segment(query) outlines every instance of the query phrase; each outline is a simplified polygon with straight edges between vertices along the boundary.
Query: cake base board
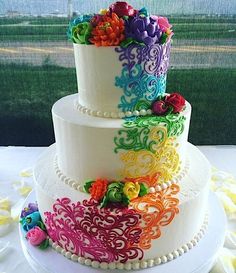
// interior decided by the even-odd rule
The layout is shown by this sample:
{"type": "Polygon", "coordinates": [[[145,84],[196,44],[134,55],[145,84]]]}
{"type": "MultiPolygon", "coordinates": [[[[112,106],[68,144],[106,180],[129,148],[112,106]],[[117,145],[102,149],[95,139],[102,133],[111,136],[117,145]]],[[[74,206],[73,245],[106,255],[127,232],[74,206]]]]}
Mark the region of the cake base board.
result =
{"type": "MultiPolygon", "coordinates": [[[[132,272],[145,273],[167,273],[171,272],[180,273],[206,273],[210,271],[216,258],[219,249],[223,246],[226,227],[226,217],[222,207],[214,193],[210,192],[209,199],[209,225],[204,237],[200,240],[199,244],[188,252],[174,260],[151,268],[136,270],[131,270],[132,272]]],[[[69,260],[51,248],[51,247],[45,250],[41,250],[29,244],[25,238],[25,234],[19,224],[19,230],[23,252],[30,265],[35,272],[46,273],[61,273],[68,272],[73,273],[81,272],[85,273],[108,272],[117,273],[126,272],[123,270],[109,270],[95,269],[69,260]]],[[[27,206],[29,202],[36,202],[35,192],[33,191],[27,198],[23,207],[27,206]]]]}

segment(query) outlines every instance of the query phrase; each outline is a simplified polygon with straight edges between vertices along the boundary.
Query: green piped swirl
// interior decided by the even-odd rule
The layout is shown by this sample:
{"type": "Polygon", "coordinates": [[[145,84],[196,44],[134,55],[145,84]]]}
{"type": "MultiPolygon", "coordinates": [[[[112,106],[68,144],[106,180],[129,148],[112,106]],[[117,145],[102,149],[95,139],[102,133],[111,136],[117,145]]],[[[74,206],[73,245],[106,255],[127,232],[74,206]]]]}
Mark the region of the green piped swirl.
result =
{"type": "Polygon", "coordinates": [[[136,127],[141,128],[145,127],[145,128],[153,126],[157,126],[161,125],[166,127],[167,131],[168,137],[173,136],[177,136],[181,135],[184,129],[184,123],[186,119],[187,118],[183,116],[178,114],[169,114],[166,116],[147,116],[137,117],[136,119],[132,120],[126,121],[123,123],[123,127],[127,128],[131,128],[136,127]]]}
{"type": "Polygon", "coordinates": [[[154,152],[154,149],[152,149],[152,146],[156,144],[155,141],[149,139],[149,137],[150,129],[146,127],[147,128],[142,128],[124,129],[120,130],[118,133],[119,136],[117,136],[113,139],[116,145],[115,152],[116,153],[121,149],[125,150],[129,150],[131,149],[135,151],[144,150],[150,150],[154,152]]]}
{"type": "Polygon", "coordinates": [[[184,123],[187,117],[177,114],[169,114],[166,116],[146,116],[138,117],[132,120],[126,120],[123,124],[124,129],[118,130],[118,136],[114,136],[114,142],[116,146],[114,150],[115,154],[120,150],[132,150],[136,151],[145,150],[155,153],[158,146],[162,144],[165,140],[165,135],[163,131],[163,127],[165,128],[167,133],[167,137],[171,137],[178,136],[182,134],[184,129],[184,123]],[[157,126],[157,129],[153,137],[151,130],[157,126]]]}

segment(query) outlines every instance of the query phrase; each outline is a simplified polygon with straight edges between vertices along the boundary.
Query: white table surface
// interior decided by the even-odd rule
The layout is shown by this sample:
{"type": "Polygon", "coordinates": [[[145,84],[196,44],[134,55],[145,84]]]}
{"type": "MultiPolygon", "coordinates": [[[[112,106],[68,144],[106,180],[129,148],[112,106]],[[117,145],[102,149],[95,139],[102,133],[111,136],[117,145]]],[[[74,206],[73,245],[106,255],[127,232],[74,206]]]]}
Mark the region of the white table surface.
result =
{"type": "MultiPolygon", "coordinates": [[[[17,202],[18,206],[14,206],[18,209],[24,200],[19,194],[16,187],[13,186],[15,182],[19,183],[20,182],[25,183],[33,187],[32,177],[23,177],[19,175],[22,170],[32,168],[40,154],[44,151],[45,147],[0,147],[0,197],[8,197],[12,203],[12,205],[17,202]]],[[[0,238],[0,273],[33,273],[24,256],[21,249],[17,226],[17,223],[10,225],[9,232],[0,238]],[[8,244],[7,250],[3,252],[3,246],[8,244]]],[[[202,146],[198,147],[208,159],[212,165],[218,169],[233,174],[236,178],[236,145],[220,145],[218,146],[202,146]]],[[[219,271],[215,273],[222,273],[219,271]]]]}

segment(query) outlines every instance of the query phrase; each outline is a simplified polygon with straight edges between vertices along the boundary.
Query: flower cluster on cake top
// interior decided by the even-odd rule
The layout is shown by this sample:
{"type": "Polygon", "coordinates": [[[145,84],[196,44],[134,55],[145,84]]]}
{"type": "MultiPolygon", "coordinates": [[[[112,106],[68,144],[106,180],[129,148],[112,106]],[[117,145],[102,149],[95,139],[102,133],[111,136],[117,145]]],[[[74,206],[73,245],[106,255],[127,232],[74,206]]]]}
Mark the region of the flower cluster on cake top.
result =
{"type": "Polygon", "coordinates": [[[166,17],[157,16],[149,14],[146,8],[139,10],[134,9],[133,7],[126,2],[121,1],[117,1],[107,9],[102,9],[98,14],[86,15],[81,15],[71,21],[70,21],[67,33],[68,38],[74,43],[83,44],[93,44],[97,46],[116,46],[118,45],[126,47],[130,44],[134,43],[142,45],[163,44],[169,40],[174,33],[171,29],[171,25],[166,17]]]}

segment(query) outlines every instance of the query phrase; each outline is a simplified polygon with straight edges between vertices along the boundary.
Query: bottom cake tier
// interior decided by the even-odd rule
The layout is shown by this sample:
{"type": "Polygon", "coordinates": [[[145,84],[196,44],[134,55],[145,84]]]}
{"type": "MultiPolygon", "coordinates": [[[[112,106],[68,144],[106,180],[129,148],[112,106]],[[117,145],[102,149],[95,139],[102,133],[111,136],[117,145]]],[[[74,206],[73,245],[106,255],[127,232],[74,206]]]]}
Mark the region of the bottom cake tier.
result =
{"type": "Polygon", "coordinates": [[[86,193],[75,189],[61,181],[56,172],[54,165],[56,154],[55,144],[49,147],[36,164],[34,172],[36,195],[40,213],[47,229],[51,244],[56,250],[74,261],[95,267],[114,269],[136,269],[149,267],[169,261],[180,256],[196,245],[203,235],[207,225],[207,203],[209,190],[210,172],[210,164],[198,149],[189,143],[187,149],[188,153],[189,169],[183,178],[179,182],[159,191],[151,192],[146,195],[132,200],[128,207],[113,207],[103,208],[86,193]]]}

